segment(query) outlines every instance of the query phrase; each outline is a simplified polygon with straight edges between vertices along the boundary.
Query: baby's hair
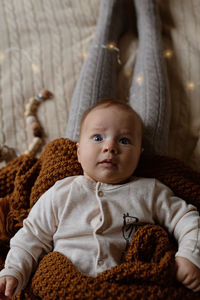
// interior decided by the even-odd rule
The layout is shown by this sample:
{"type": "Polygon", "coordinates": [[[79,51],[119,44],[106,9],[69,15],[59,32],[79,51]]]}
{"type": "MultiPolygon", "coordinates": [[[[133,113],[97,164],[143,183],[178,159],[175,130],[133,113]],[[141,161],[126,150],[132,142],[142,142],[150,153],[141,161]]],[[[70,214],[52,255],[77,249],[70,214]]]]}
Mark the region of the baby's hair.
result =
{"type": "Polygon", "coordinates": [[[103,107],[105,108],[113,106],[117,106],[119,107],[125,111],[130,112],[128,113],[133,113],[136,117],[141,126],[141,135],[143,131],[143,123],[141,118],[129,104],[120,100],[108,98],[105,99],[99,100],[99,102],[85,111],[82,117],[80,124],[80,134],[81,136],[81,132],[83,125],[84,122],[89,113],[97,108],[102,106],[103,107]]]}

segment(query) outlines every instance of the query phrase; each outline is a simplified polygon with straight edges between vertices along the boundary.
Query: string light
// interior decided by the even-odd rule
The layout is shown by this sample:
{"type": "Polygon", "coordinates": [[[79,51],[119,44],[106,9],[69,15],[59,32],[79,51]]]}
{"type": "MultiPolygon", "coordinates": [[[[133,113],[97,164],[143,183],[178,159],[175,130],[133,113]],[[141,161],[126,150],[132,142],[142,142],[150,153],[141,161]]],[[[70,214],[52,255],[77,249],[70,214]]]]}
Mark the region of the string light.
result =
{"type": "Polygon", "coordinates": [[[39,66],[35,64],[31,64],[32,71],[35,73],[38,73],[40,70],[39,66]]]}
{"type": "Polygon", "coordinates": [[[120,65],[121,65],[120,52],[119,48],[117,48],[115,43],[113,42],[111,42],[107,44],[107,48],[112,51],[116,51],[117,53],[117,60],[120,65]]]}
{"type": "Polygon", "coordinates": [[[4,60],[5,57],[3,53],[0,52],[0,62],[4,60]]]}
{"type": "MultiPolygon", "coordinates": [[[[117,46],[116,48],[116,44],[113,42],[109,42],[109,43],[105,45],[103,43],[101,46],[102,48],[107,49],[111,51],[113,51],[117,52],[117,60],[118,64],[122,65],[121,64],[120,55],[120,50],[117,46]]],[[[98,45],[93,46],[97,48],[100,46],[98,45]]]]}
{"type": "Polygon", "coordinates": [[[126,77],[130,77],[132,73],[131,71],[125,71],[124,74],[126,77]]]}
{"type": "Polygon", "coordinates": [[[140,75],[139,74],[136,78],[136,82],[141,86],[143,82],[143,77],[140,75]]]}
{"type": "Polygon", "coordinates": [[[111,42],[107,45],[109,50],[115,50],[116,46],[115,43],[111,42]]]}
{"type": "Polygon", "coordinates": [[[164,52],[164,57],[168,58],[169,60],[173,55],[173,51],[170,49],[166,49],[164,52]]]}
{"type": "MultiPolygon", "coordinates": [[[[31,64],[31,68],[34,73],[38,73],[40,70],[40,66],[34,63],[33,63],[29,55],[25,50],[16,47],[12,47],[8,49],[6,49],[6,51],[4,53],[0,52],[0,62],[3,62],[5,59],[5,53],[8,53],[13,51],[17,51],[22,52],[27,59],[31,64]]],[[[120,58],[119,55],[119,48],[117,48],[115,42],[110,42],[106,45],[101,45],[102,48],[107,48],[108,50],[115,51],[118,53],[117,60],[118,58],[118,63],[121,64],[120,58]]],[[[173,56],[173,51],[170,49],[166,49],[164,52],[164,57],[168,58],[166,59],[171,59],[173,56]]],[[[191,81],[186,84],[188,90],[192,91],[194,90],[196,86],[194,82],[191,81]]],[[[142,85],[144,80],[142,76],[140,75],[139,74],[136,78],[136,82],[141,86],[142,85]]],[[[124,74],[126,77],[130,77],[132,73],[131,71],[124,71],[124,74]]],[[[82,57],[85,59],[88,55],[89,54],[85,51],[82,52],[82,57]]],[[[96,47],[98,47],[97,44],[96,47]]]]}
{"type": "Polygon", "coordinates": [[[194,82],[191,81],[187,83],[187,86],[188,90],[194,90],[195,86],[194,82]]]}
{"type": "Polygon", "coordinates": [[[82,52],[82,57],[85,59],[87,57],[88,53],[85,51],[82,52]]]}

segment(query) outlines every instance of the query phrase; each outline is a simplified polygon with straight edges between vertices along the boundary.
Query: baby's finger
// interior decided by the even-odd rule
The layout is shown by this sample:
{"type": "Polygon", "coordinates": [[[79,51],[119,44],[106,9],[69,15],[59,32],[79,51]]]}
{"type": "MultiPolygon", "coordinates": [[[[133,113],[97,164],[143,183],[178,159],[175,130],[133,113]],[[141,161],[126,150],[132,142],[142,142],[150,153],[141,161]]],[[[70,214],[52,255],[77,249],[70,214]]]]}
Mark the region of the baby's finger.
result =
{"type": "Polygon", "coordinates": [[[179,271],[176,273],[176,276],[177,280],[183,283],[186,279],[187,277],[187,275],[182,273],[183,272],[179,271]]]}
{"type": "Polygon", "coordinates": [[[200,288],[199,280],[195,279],[197,280],[195,280],[189,284],[185,285],[186,287],[194,291],[198,291],[198,288],[200,288]]]}
{"type": "Polygon", "coordinates": [[[192,290],[195,292],[200,292],[200,284],[194,289],[192,290]]]}
{"type": "Polygon", "coordinates": [[[187,276],[182,282],[185,286],[189,286],[193,284],[193,283],[197,281],[195,279],[190,277],[191,276],[187,276]]]}
{"type": "Polygon", "coordinates": [[[15,289],[17,285],[15,280],[12,279],[14,278],[7,278],[6,283],[5,296],[10,297],[12,297],[15,289]]]}

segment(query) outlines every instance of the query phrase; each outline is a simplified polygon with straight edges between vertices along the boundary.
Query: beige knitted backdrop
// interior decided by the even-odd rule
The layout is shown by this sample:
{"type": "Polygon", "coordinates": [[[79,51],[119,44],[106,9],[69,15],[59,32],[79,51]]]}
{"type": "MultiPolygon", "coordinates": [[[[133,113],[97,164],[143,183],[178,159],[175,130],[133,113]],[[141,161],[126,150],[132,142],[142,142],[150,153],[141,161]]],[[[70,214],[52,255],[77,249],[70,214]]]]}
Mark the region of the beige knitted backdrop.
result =
{"type": "MultiPolygon", "coordinates": [[[[38,111],[38,116],[45,132],[45,143],[64,135],[72,93],[82,65],[92,39],[98,14],[99,0],[0,0],[0,35],[1,39],[0,46],[0,144],[6,144],[17,149],[19,153],[23,153],[32,139],[32,133],[27,126],[24,114],[25,106],[31,96],[35,95],[43,88],[48,89],[54,93],[54,98],[41,104],[38,111]]],[[[200,89],[200,65],[199,61],[200,53],[200,1],[177,0],[157,1],[160,7],[163,26],[164,54],[166,58],[169,77],[172,103],[172,115],[170,137],[170,155],[183,159],[195,168],[200,170],[200,143],[199,139],[200,131],[200,103],[199,99],[200,89]]],[[[119,78],[119,95],[126,98],[128,86],[136,55],[137,47],[136,33],[134,29],[123,37],[120,44],[122,65],[119,78]]]]}

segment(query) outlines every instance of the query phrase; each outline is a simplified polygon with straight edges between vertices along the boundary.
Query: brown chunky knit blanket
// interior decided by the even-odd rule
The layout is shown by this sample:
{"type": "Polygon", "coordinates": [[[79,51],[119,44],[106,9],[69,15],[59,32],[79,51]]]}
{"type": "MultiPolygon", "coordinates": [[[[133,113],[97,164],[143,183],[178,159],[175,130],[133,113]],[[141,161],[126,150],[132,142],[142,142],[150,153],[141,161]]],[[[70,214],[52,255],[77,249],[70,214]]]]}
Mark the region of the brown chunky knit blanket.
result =
{"type": "MultiPolygon", "coordinates": [[[[174,254],[176,250],[176,243],[160,226],[147,224],[138,227],[133,240],[125,256],[125,260],[122,264],[104,272],[95,278],[85,276],[78,271],[66,257],[57,252],[48,253],[41,261],[27,288],[15,298],[19,299],[43,299],[47,300],[60,299],[133,299],[153,300],[162,299],[200,299],[200,293],[194,293],[186,288],[176,281],[175,274],[174,254]]],[[[41,157],[37,159],[27,155],[23,155],[12,161],[0,170],[0,268],[3,268],[5,257],[9,247],[9,240],[22,225],[22,221],[27,215],[30,209],[42,194],[58,180],[68,176],[81,174],[82,170],[77,160],[75,143],[67,139],[60,138],[48,144],[41,157]]],[[[178,160],[167,157],[155,156],[142,158],[135,175],[146,177],[155,177],[170,187],[176,195],[195,205],[200,211],[200,174],[195,172],[178,160]]]]}

